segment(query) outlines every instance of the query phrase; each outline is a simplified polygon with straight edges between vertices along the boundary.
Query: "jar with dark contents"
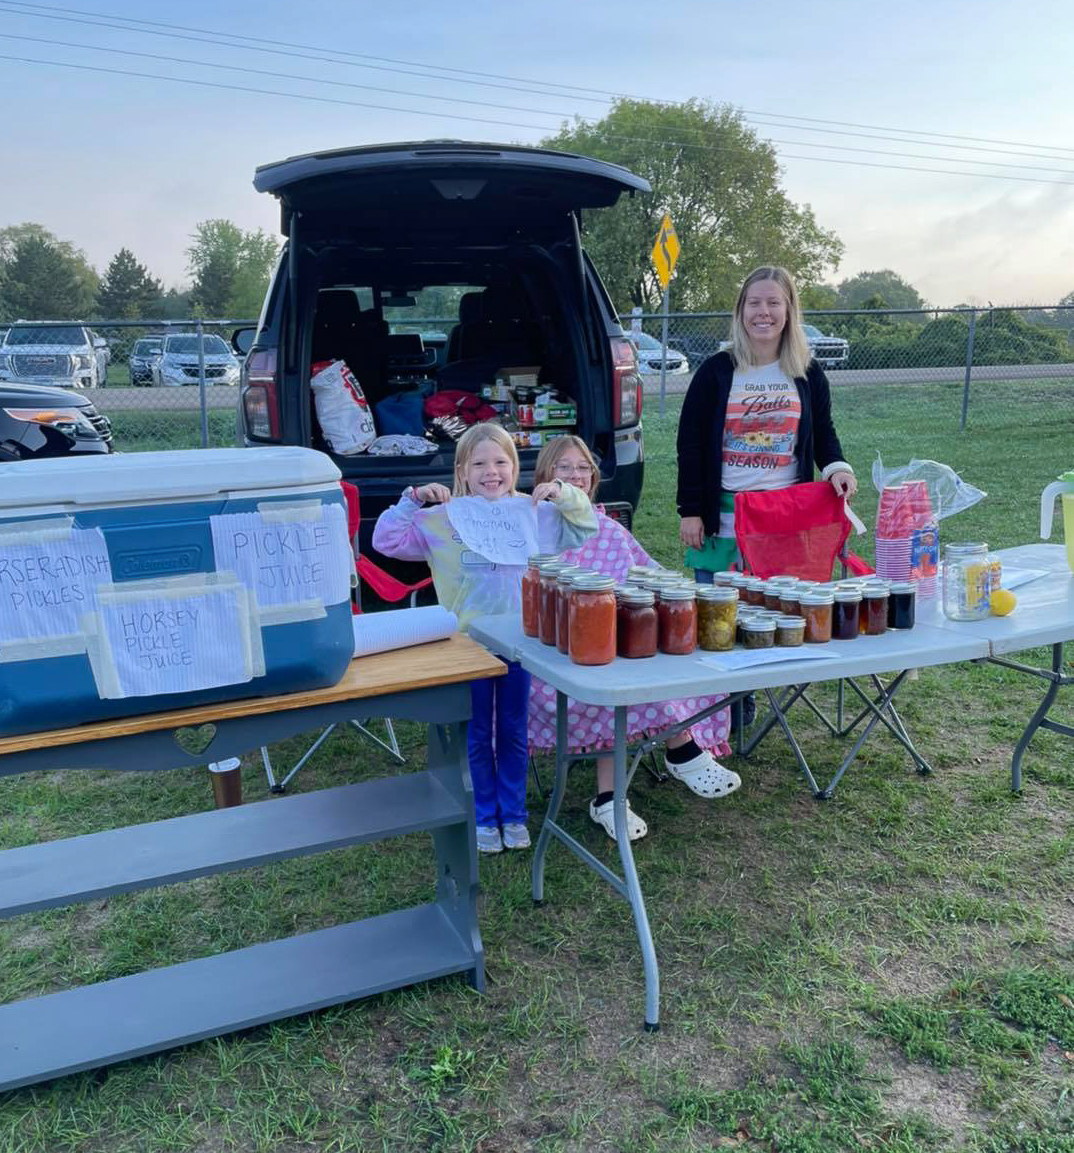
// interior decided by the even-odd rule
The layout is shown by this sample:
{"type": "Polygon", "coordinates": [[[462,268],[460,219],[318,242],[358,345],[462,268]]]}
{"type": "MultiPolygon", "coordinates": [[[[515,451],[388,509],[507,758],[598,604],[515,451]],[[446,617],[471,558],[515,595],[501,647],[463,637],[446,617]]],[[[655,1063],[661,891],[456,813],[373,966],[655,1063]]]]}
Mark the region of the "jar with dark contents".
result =
{"type": "Polygon", "coordinates": [[[535,554],[528,558],[526,571],[523,575],[521,585],[522,623],[524,634],[529,637],[539,637],[539,565],[557,560],[555,554],[535,554]]]}
{"type": "Polygon", "coordinates": [[[712,583],[718,586],[733,587],[733,579],[740,574],[730,570],[723,570],[712,574],[713,578],[712,583]]]}
{"type": "Polygon", "coordinates": [[[798,615],[784,615],[775,619],[775,644],[779,647],[797,647],[803,644],[805,632],[805,619],[798,615]]]}
{"type": "Polygon", "coordinates": [[[617,654],[621,657],[634,659],[654,656],[658,649],[658,619],[654,595],[651,591],[633,587],[622,594],[617,605],[617,654]]]}
{"type": "Polygon", "coordinates": [[[916,582],[912,580],[892,582],[889,590],[887,626],[891,629],[909,630],[914,627],[916,614],[916,582]]]}
{"type": "Polygon", "coordinates": [[[775,645],[776,627],[775,619],[754,617],[743,623],[743,645],[746,650],[753,650],[771,648],[775,645]]]}
{"type": "Polygon", "coordinates": [[[757,578],[749,578],[745,585],[745,598],[748,603],[755,607],[764,607],[764,582],[757,578]]]}
{"type": "Polygon", "coordinates": [[[744,574],[740,573],[734,573],[731,577],[729,583],[731,587],[735,589],[739,599],[742,604],[747,604],[746,585],[750,578],[744,574]]]}
{"type": "Polygon", "coordinates": [[[708,586],[699,586],[697,592],[698,644],[701,649],[709,651],[728,651],[732,649],[735,639],[738,604],[737,593],[730,586],[708,586]]]}
{"type": "Polygon", "coordinates": [[[780,601],[781,585],[769,581],[765,581],[763,589],[763,599],[764,607],[772,611],[780,611],[780,601]]]}
{"type": "Polygon", "coordinates": [[[693,652],[697,646],[697,605],[694,591],[681,586],[672,585],[662,588],[657,606],[659,627],[658,645],[660,652],[672,655],[685,655],[693,652]]]}
{"type": "Polygon", "coordinates": [[[755,612],[751,607],[740,602],[738,608],[736,623],[736,630],[735,639],[738,644],[743,644],[744,622],[755,617],[755,612]]]}
{"type": "Polygon", "coordinates": [[[796,584],[781,587],[779,595],[779,609],[784,616],[800,616],[799,590],[796,584]]]}
{"type": "Polygon", "coordinates": [[[647,566],[630,566],[625,577],[625,583],[640,585],[643,579],[647,576],[651,575],[655,571],[647,566]]]}
{"type": "Polygon", "coordinates": [[[863,590],[861,617],[863,634],[871,636],[882,635],[887,629],[889,605],[889,589],[887,585],[875,585],[867,584],[863,590]]]}
{"type": "Polygon", "coordinates": [[[598,575],[590,570],[585,570],[575,564],[564,564],[556,575],[556,585],[554,594],[556,623],[556,646],[559,652],[567,655],[569,630],[568,606],[570,589],[575,578],[581,575],[598,575]]]}
{"type": "Polygon", "coordinates": [[[555,647],[556,642],[556,593],[558,573],[565,563],[557,560],[545,562],[539,566],[539,638],[544,644],[555,647]]]}
{"type": "Polygon", "coordinates": [[[613,578],[598,575],[576,580],[571,587],[568,604],[568,633],[569,655],[572,662],[581,665],[602,665],[610,663],[616,655],[617,613],[613,578]]]}
{"type": "Polygon", "coordinates": [[[861,590],[857,587],[851,588],[844,587],[836,590],[834,594],[834,616],[832,634],[834,639],[843,640],[857,639],[859,633],[859,619],[862,600],[861,590]]]}
{"type": "Polygon", "coordinates": [[[832,592],[813,591],[800,594],[800,603],[805,623],[805,643],[826,643],[831,640],[834,596],[832,592]]]}

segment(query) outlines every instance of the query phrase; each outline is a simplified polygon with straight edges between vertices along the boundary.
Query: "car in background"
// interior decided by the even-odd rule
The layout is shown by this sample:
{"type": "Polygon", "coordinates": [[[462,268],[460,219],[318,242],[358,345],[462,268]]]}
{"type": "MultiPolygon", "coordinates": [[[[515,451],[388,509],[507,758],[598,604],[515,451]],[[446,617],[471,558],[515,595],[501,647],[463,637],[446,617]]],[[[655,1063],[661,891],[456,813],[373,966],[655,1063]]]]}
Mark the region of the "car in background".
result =
{"type": "MultiPolygon", "coordinates": [[[[158,386],[198,385],[199,381],[199,337],[195,332],[165,335],[160,353],[152,362],[150,366],[152,384],[158,386]]],[[[235,385],[239,383],[240,367],[239,360],[222,338],[214,334],[205,334],[200,338],[203,343],[203,354],[206,383],[212,385],[235,385]]]]}
{"type": "Polygon", "coordinates": [[[689,362],[683,353],[669,346],[665,349],[658,340],[646,333],[627,332],[628,338],[635,348],[639,374],[645,375],[659,374],[663,366],[666,375],[680,375],[689,373],[690,369],[689,362]]]}
{"type": "Polygon", "coordinates": [[[107,383],[107,368],[110,357],[107,341],[83,325],[60,322],[19,322],[10,325],[0,344],[0,381],[58,387],[94,388],[107,383]]]}
{"type": "Polygon", "coordinates": [[[804,323],[803,328],[808,340],[814,358],[824,369],[829,369],[845,367],[849,354],[849,345],[847,340],[841,337],[824,335],[815,325],[804,323]]]}
{"type": "Polygon", "coordinates": [[[131,386],[148,386],[153,383],[152,364],[161,355],[164,337],[160,336],[150,336],[137,339],[132,348],[128,361],[131,386]]]}
{"type": "Polygon", "coordinates": [[[109,453],[113,451],[111,426],[107,417],[99,413],[88,398],[78,393],[55,388],[0,382],[0,463],[37,458],[109,453]]]}

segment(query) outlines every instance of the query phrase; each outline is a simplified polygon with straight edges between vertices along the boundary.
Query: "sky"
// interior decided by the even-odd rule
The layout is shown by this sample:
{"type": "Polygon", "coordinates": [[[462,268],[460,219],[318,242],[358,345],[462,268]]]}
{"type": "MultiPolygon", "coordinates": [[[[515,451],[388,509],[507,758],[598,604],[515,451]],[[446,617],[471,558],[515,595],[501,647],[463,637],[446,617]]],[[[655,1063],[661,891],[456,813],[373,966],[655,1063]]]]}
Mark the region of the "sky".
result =
{"type": "Polygon", "coordinates": [[[1069,0],[888,3],[684,0],[663,6],[626,0],[409,1],[405,6],[361,0],[186,0],[182,5],[129,0],[73,0],[73,7],[0,1],[0,226],[33,220],[82,249],[100,272],[124,245],[169,287],[187,282],[185,251],[198,221],[226,217],[245,229],[278,230],[276,202],[251,188],[256,165],[311,151],[377,142],[451,137],[535,144],[573,116],[601,117],[613,93],[667,102],[699,98],[733,105],[778,150],[786,192],[843,240],[846,252],[830,283],[866,270],[893,268],[933,305],[1053,303],[1074,289],[1074,17],[1069,0]]]}

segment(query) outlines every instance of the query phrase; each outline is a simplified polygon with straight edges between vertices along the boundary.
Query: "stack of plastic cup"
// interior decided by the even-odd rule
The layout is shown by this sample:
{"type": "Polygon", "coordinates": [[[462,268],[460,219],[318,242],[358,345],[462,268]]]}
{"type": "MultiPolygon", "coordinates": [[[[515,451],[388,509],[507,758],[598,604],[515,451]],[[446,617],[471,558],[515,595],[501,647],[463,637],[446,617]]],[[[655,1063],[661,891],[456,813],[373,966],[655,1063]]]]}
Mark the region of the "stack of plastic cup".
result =
{"type": "Polygon", "coordinates": [[[917,580],[919,597],[935,596],[938,588],[938,530],[925,481],[912,481],[887,487],[882,490],[878,504],[875,535],[876,571],[878,575],[891,580],[917,580]]]}

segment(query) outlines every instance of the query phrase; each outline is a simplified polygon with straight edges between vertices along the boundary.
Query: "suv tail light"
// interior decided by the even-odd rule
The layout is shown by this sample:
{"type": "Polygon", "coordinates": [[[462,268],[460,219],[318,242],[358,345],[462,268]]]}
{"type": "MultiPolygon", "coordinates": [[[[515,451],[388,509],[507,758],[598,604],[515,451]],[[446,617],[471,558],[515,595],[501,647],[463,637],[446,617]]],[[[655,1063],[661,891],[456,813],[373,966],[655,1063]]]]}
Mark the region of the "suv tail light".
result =
{"type": "Polygon", "coordinates": [[[617,428],[635,425],[640,421],[642,410],[642,381],[638,372],[634,347],[626,337],[613,337],[610,342],[614,376],[613,387],[613,425],[617,428]]]}
{"type": "Polygon", "coordinates": [[[248,435],[257,439],[278,440],[280,436],[280,426],[277,369],[277,349],[273,347],[250,352],[244,368],[246,382],[242,392],[243,414],[248,435]]]}

